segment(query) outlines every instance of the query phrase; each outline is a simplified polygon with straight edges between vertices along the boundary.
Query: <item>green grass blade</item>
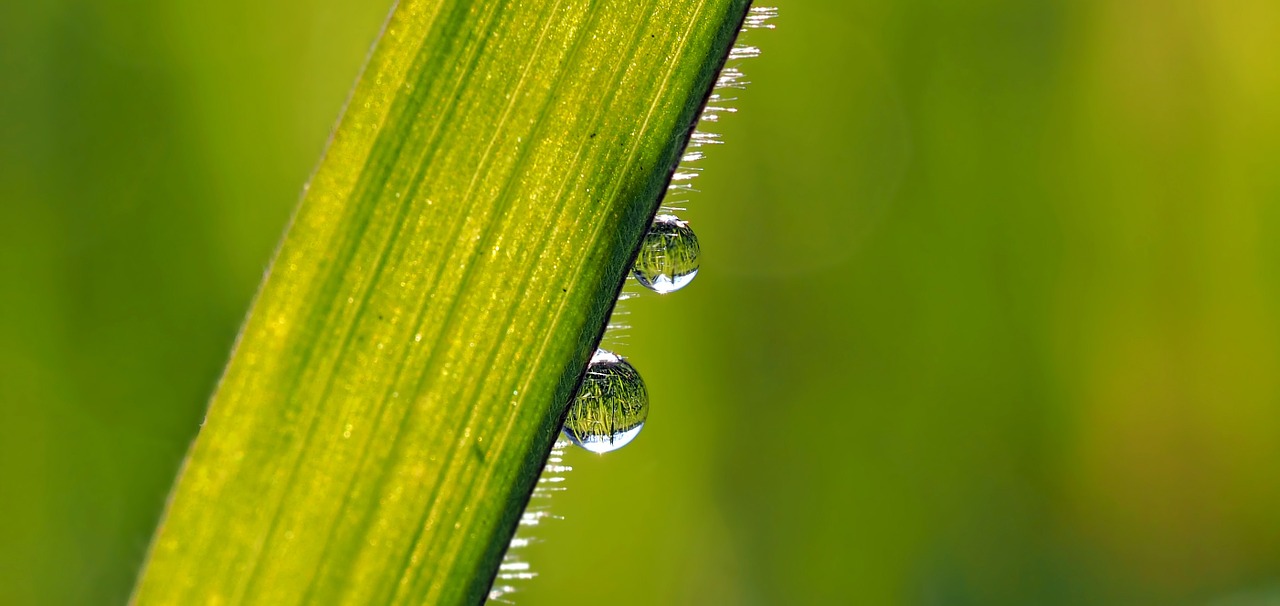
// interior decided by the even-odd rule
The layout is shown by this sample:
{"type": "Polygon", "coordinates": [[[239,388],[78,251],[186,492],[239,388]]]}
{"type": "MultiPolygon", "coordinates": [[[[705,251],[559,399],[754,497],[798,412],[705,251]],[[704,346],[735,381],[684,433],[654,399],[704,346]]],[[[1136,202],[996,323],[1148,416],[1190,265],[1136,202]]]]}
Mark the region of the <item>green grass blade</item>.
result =
{"type": "Polygon", "coordinates": [[[482,600],[638,245],[749,3],[745,0],[547,0],[527,2],[434,0],[401,2],[386,24],[254,303],[200,432],[180,475],[133,597],[136,604],[473,603],[482,600]]]}

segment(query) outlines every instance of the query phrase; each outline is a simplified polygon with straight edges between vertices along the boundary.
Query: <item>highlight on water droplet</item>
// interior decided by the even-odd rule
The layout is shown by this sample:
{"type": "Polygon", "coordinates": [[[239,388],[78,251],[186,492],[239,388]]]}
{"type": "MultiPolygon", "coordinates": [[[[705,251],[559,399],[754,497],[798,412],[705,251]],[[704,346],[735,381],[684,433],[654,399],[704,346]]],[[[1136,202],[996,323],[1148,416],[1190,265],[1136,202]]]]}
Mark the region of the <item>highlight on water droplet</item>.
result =
{"type": "Polygon", "coordinates": [[[660,294],[666,294],[680,289],[689,284],[697,274],[700,263],[700,248],[697,237],[686,222],[673,215],[666,214],[657,216],[645,237],[633,268],[633,273],[638,282],[645,287],[660,294]]]}
{"type": "Polygon", "coordinates": [[[642,428],[647,416],[649,403],[647,390],[639,374],[631,364],[621,357],[609,351],[598,349],[591,359],[581,386],[570,408],[563,427],[563,434],[574,444],[587,450],[601,454],[619,449],[634,440],[642,428]]]}

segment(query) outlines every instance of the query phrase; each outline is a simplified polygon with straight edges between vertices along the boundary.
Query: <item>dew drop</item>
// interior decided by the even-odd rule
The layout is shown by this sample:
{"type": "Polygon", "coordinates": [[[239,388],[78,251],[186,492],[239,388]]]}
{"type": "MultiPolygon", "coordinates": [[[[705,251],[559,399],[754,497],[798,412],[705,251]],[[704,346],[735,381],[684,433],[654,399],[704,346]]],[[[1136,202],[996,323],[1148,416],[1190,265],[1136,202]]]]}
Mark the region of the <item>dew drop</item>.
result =
{"type": "Polygon", "coordinates": [[[581,386],[571,406],[562,432],[574,444],[592,452],[603,453],[614,451],[630,443],[642,429],[648,413],[648,394],[641,377],[630,363],[613,353],[598,348],[591,360],[581,386]]]}
{"type": "Polygon", "coordinates": [[[633,269],[634,275],[641,285],[662,295],[679,290],[691,282],[698,272],[700,261],[700,248],[696,235],[686,222],[673,215],[658,215],[643,241],[633,269]]]}

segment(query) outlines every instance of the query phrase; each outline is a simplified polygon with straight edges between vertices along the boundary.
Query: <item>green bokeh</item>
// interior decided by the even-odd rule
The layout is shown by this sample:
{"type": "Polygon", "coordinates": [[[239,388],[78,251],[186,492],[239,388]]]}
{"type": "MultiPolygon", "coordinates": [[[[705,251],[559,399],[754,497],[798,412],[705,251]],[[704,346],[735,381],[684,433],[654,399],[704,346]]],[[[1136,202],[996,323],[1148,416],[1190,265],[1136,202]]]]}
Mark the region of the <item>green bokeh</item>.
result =
{"type": "MultiPolygon", "coordinates": [[[[1280,4],[1258,0],[976,2],[781,0],[778,30],[750,34],[765,54],[742,65],[753,82],[718,128],[728,143],[710,150],[686,213],[703,246],[702,271],[685,291],[627,302],[629,330],[618,347],[646,377],[652,401],[649,421],[635,444],[605,457],[571,451],[572,473],[528,555],[540,578],[520,584],[519,604],[1263,604],[1280,596],[1280,148],[1280,4]]],[[[123,602],[171,482],[263,270],[387,7],[340,0],[225,1],[53,0],[0,3],[0,603],[97,604],[123,602]]]]}

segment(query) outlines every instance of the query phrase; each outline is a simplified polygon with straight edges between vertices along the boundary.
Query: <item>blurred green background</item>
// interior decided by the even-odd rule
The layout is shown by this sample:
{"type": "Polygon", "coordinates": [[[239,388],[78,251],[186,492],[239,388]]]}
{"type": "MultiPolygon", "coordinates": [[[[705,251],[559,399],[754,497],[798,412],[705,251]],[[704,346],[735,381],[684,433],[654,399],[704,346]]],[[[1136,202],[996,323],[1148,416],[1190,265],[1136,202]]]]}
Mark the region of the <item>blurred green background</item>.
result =
{"type": "MultiPolygon", "coordinates": [[[[778,30],[749,35],[765,54],[742,65],[753,82],[720,128],[728,144],[712,150],[687,213],[703,241],[703,272],[685,292],[628,302],[630,330],[621,349],[645,375],[654,401],[649,423],[634,445],[604,458],[572,451],[570,477],[529,555],[540,578],[520,585],[519,604],[1280,604],[1280,79],[1280,5],[1272,0],[1059,0],[1055,1],[781,0],[778,30]]],[[[123,603],[167,491],[267,261],[387,8],[386,3],[343,0],[44,0],[0,3],[0,602],[6,605],[123,603]]]]}

